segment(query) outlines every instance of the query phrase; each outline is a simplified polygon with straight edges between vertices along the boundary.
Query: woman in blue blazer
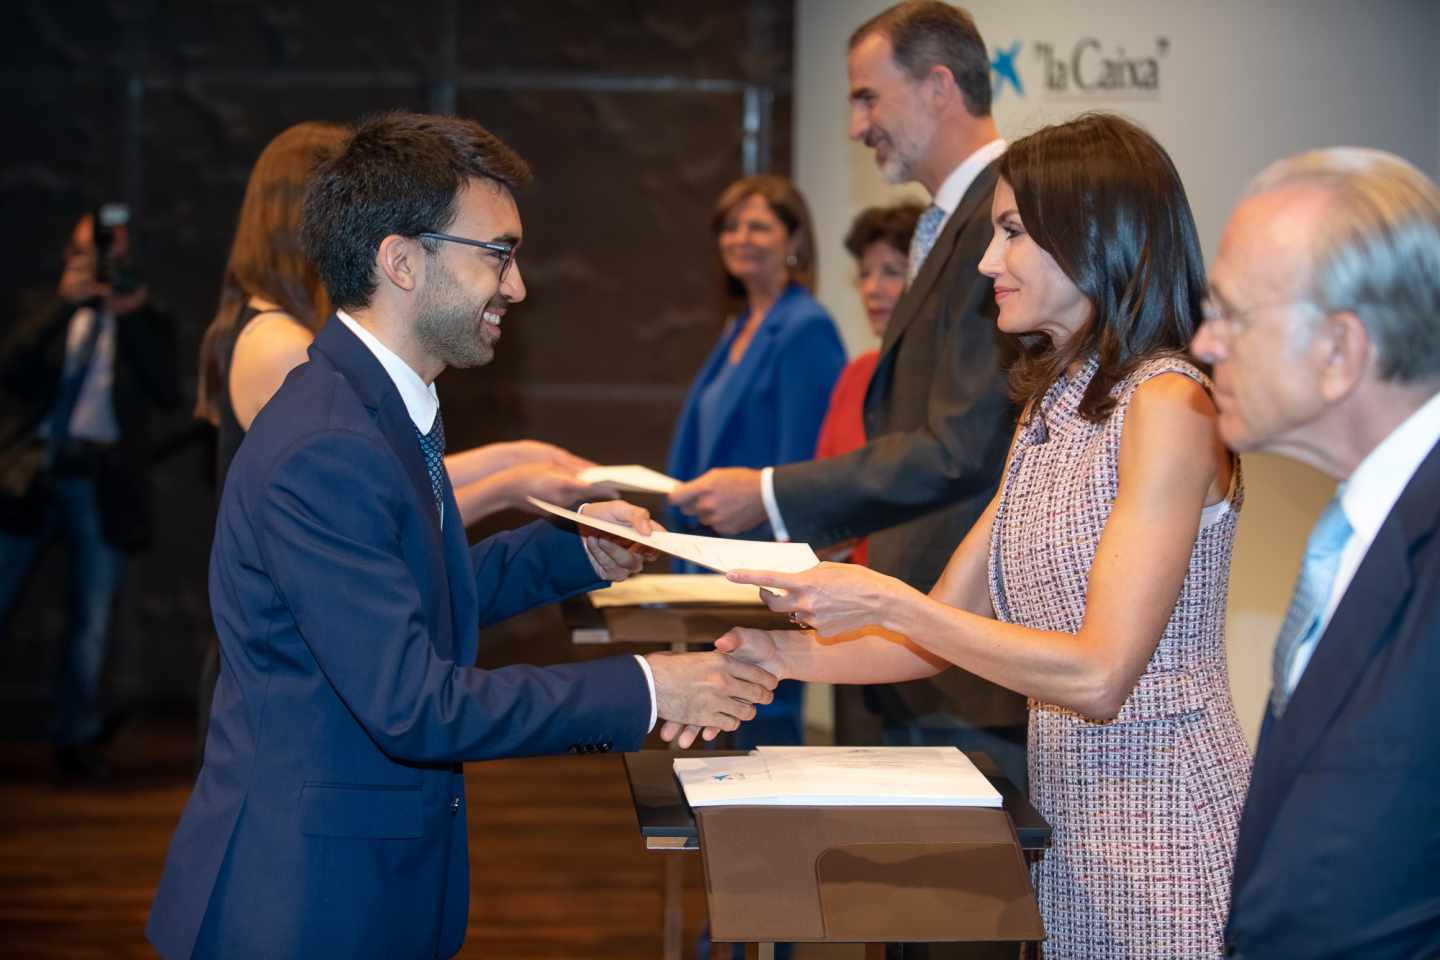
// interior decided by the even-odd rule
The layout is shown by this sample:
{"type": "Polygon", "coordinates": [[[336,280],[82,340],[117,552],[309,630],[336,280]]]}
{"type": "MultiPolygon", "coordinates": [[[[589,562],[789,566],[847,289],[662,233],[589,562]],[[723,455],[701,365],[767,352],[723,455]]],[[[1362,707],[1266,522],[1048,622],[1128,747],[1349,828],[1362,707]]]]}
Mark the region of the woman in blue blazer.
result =
{"type": "MultiPolygon", "coordinates": [[[[730,320],[691,387],[670,446],[666,472],[685,482],[717,467],[764,467],[811,459],[833,386],[846,360],[845,352],[831,317],[814,298],[815,248],[808,206],[790,180],[774,174],[742,178],[725,189],[716,204],[712,223],[728,295],[741,311],[730,320]]],[[[800,685],[786,682],[777,690],[774,702],[737,733],[737,742],[800,743],[802,730],[800,685]]],[[[672,507],[667,514],[669,529],[687,532],[710,532],[672,507]]]]}

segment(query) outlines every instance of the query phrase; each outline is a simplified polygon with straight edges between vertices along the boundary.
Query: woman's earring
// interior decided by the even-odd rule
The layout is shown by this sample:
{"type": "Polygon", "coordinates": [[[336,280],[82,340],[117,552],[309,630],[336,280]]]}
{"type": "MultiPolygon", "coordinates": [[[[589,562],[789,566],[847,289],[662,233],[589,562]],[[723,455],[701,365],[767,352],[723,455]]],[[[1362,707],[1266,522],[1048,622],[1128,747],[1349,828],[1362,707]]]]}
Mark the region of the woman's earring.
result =
{"type": "Polygon", "coordinates": [[[788,267],[793,268],[798,265],[798,257],[793,253],[791,253],[786,256],[785,262],[788,267]]]}

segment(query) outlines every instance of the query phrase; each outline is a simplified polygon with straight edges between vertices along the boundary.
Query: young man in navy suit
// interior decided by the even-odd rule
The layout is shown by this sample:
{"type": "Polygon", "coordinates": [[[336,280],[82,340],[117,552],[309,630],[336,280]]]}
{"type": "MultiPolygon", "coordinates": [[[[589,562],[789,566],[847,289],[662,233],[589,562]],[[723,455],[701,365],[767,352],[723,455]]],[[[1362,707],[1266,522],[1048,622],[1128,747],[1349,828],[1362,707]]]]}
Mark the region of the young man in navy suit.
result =
{"type": "MultiPolygon", "coordinates": [[[[542,521],[469,547],[443,465],[443,427],[433,381],[446,366],[473,367],[491,360],[508,307],[526,296],[516,253],[523,233],[512,190],[529,179],[525,162],[476,123],[455,118],[391,114],[368,120],[312,179],[304,211],[304,243],[337,309],[298,368],[255,420],[231,468],[217,522],[209,588],[223,658],[202,769],[172,843],[146,933],[164,957],[449,957],[462,946],[469,901],[463,759],[637,749],[658,716],[734,728],[771,696],[775,678],[717,653],[616,658],[545,668],[473,669],[479,626],[633,573],[641,563],[624,545],[575,535],[542,521]]],[[[644,532],[651,526],[645,510],[614,502],[588,509],[644,532]]]]}
{"type": "Polygon", "coordinates": [[[1227,224],[1213,271],[1208,314],[1192,348],[1213,364],[1221,431],[1233,450],[1269,450],[1308,463],[1342,482],[1315,528],[1275,654],[1275,676],[1239,834],[1226,951],[1235,957],[1402,958],[1440,956],[1440,726],[1434,718],[1435,681],[1440,675],[1440,314],[1440,189],[1406,161],[1378,151],[1343,148],[1317,151],[1281,161],[1262,173],[1227,224]]]}

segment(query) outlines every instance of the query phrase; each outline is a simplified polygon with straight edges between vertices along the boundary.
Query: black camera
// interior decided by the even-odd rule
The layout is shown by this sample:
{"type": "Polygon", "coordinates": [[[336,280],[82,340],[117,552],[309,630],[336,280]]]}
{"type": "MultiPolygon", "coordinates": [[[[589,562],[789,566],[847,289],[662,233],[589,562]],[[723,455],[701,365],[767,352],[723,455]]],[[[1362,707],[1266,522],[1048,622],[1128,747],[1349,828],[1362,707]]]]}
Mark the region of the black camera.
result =
{"type": "Polygon", "coordinates": [[[133,236],[130,231],[130,208],[124,203],[110,202],[99,205],[93,216],[96,263],[95,279],[98,283],[107,284],[116,294],[134,293],[142,285],[135,264],[131,247],[133,236]]]}

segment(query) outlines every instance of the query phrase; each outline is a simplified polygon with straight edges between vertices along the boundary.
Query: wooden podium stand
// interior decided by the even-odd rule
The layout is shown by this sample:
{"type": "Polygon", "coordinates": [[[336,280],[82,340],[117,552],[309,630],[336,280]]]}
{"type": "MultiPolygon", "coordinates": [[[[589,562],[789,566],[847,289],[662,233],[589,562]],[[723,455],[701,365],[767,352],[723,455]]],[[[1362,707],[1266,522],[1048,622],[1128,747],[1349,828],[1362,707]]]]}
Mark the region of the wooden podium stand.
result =
{"type": "MultiPolygon", "coordinates": [[[[1045,936],[1025,863],[1025,854],[1036,855],[1049,843],[1049,827],[1008,781],[993,775],[994,765],[983,754],[972,757],[1002,793],[1003,809],[939,807],[713,807],[692,813],[673,774],[673,751],[649,751],[624,755],[640,828],[648,849],[700,849],[704,862],[712,940],[758,942],[763,948],[776,941],[895,943],[914,942],[1039,941],[1045,936]]],[[[715,751],[690,751],[691,755],[716,756],[715,751]]]]}
{"type": "Polygon", "coordinates": [[[562,616],[571,633],[572,642],[581,645],[628,643],[665,647],[674,652],[683,652],[693,646],[708,646],[733,627],[751,627],[761,629],[794,629],[794,625],[782,614],[774,613],[762,605],[674,604],[659,606],[594,608],[587,596],[576,596],[562,602],[562,616]]]}
{"type": "MultiPolygon", "coordinates": [[[[698,823],[673,774],[673,760],[685,752],[657,750],[626,754],[623,759],[647,850],[703,852],[712,940],[758,942],[762,958],[772,954],[774,941],[832,941],[877,943],[1039,940],[1044,935],[1024,859],[1038,857],[1050,841],[1050,827],[985,754],[969,755],[1002,794],[1003,810],[952,808],[713,808],[702,812],[698,823]]],[[[789,621],[761,606],[690,604],[596,609],[585,596],[564,602],[563,616],[576,644],[638,643],[676,651],[708,644],[734,626],[789,629],[789,621]]],[[[676,960],[681,956],[681,863],[672,857],[665,862],[664,958],[676,960]]],[[[694,756],[724,756],[724,751],[690,751],[694,756]]]]}
{"type": "MultiPolygon", "coordinates": [[[[562,601],[561,612],[575,645],[637,644],[662,648],[680,654],[693,647],[707,647],[734,626],[784,630],[793,626],[784,615],[772,612],[762,605],[688,604],[595,608],[586,594],[562,601]]],[[[683,876],[681,862],[673,858],[665,860],[663,903],[662,960],[680,960],[683,952],[683,876]]],[[[694,823],[685,806],[689,835],[671,842],[659,837],[650,849],[699,849],[694,823]]],[[[675,752],[652,751],[658,756],[674,758],[675,752]]]]}

